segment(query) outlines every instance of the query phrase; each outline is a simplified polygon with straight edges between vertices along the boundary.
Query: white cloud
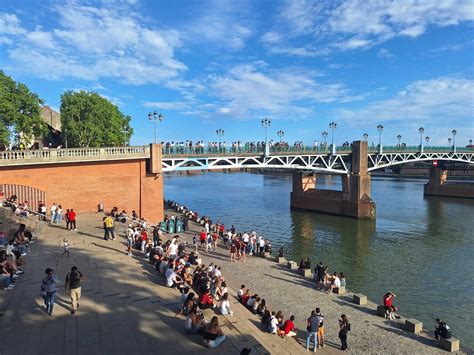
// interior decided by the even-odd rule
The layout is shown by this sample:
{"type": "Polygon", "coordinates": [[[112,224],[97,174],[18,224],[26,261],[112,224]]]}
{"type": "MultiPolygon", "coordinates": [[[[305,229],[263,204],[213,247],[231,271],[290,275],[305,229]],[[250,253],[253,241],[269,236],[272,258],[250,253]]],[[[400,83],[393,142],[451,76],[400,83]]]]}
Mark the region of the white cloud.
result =
{"type": "Polygon", "coordinates": [[[463,120],[469,120],[472,127],[472,118],[474,115],[474,81],[453,76],[447,76],[429,80],[424,80],[416,81],[410,84],[405,88],[397,93],[395,97],[389,99],[372,102],[366,108],[354,110],[344,109],[337,110],[337,115],[346,121],[355,124],[362,122],[381,122],[385,121],[398,122],[435,122],[440,123],[455,119],[459,122],[463,120]]]}
{"type": "Polygon", "coordinates": [[[124,83],[137,85],[151,83],[161,83],[177,77],[188,69],[186,65],[176,59],[173,52],[182,45],[179,32],[173,30],[157,29],[144,25],[145,21],[131,9],[126,1],[117,6],[107,8],[77,5],[74,1],[55,8],[58,17],[59,27],[46,31],[39,29],[29,32],[22,28],[15,15],[0,16],[0,31],[15,34],[15,42],[10,45],[7,53],[17,65],[13,69],[27,71],[48,79],[60,79],[71,77],[96,81],[102,78],[111,78],[124,83]]]}
{"type": "Polygon", "coordinates": [[[377,54],[378,57],[385,58],[389,58],[393,57],[393,55],[388,49],[384,48],[380,48],[377,54]]]}
{"type": "Polygon", "coordinates": [[[189,42],[211,44],[218,47],[237,51],[245,47],[246,40],[251,36],[252,32],[251,28],[246,23],[246,19],[248,15],[244,2],[240,2],[237,7],[235,2],[230,0],[212,0],[207,5],[202,7],[201,12],[196,15],[197,19],[187,25],[183,30],[183,35],[188,37],[189,42]]]}
{"type": "Polygon", "coordinates": [[[245,118],[263,115],[270,115],[275,118],[304,117],[314,114],[314,105],[319,103],[343,102],[359,99],[356,97],[352,97],[347,89],[341,84],[327,84],[319,83],[316,79],[321,73],[296,68],[272,70],[258,63],[254,63],[246,65],[240,65],[232,68],[227,74],[219,75],[211,75],[207,80],[210,95],[217,98],[221,105],[216,112],[236,118],[245,118]]]}
{"type": "Polygon", "coordinates": [[[264,34],[261,40],[273,50],[271,46],[275,44],[278,48],[293,47],[288,45],[303,36],[308,36],[314,40],[305,46],[309,51],[288,51],[287,54],[307,56],[309,52],[315,55],[320,55],[321,51],[328,51],[364,49],[369,48],[395,37],[403,36],[412,38],[417,37],[425,33],[429,26],[444,27],[474,20],[474,8],[472,0],[406,0],[402,2],[396,1],[364,0],[349,0],[337,3],[331,2],[315,2],[307,0],[288,0],[282,8],[278,15],[277,23],[274,28],[264,34]],[[270,41],[273,38],[279,38],[278,43],[270,41]],[[317,44],[321,47],[318,51],[313,50],[317,44]],[[282,45],[286,41],[287,45],[282,45]]]}
{"type": "Polygon", "coordinates": [[[12,14],[4,13],[0,13],[0,35],[17,35],[25,33],[25,31],[20,25],[20,21],[16,15],[12,14]]]}

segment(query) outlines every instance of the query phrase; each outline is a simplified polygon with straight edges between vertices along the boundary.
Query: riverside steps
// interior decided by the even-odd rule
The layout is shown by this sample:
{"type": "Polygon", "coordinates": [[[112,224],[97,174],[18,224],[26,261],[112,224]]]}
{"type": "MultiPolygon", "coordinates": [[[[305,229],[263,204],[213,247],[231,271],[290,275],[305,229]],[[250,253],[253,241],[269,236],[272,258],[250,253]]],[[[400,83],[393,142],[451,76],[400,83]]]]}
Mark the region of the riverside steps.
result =
{"type": "MultiPolygon", "coordinates": [[[[309,316],[312,309],[319,307],[325,318],[325,339],[326,347],[316,351],[323,354],[344,353],[340,350],[340,341],[338,337],[338,320],[341,314],[346,314],[351,324],[351,330],[348,336],[349,353],[358,354],[400,354],[404,353],[425,354],[447,354],[434,339],[434,332],[423,329],[420,333],[414,334],[405,330],[406,317],[395,320],[389,320],[377,315],[377,304],[367,299],[365,295],[355,294],[362,299],[361,305],[356,304],[353,299],[354,293],[347,289],[344,295],[333,294],[329,295],[325,292],[316,290],[314,281],[304,277],[295,270],[289,270],[286,261],[283,265],[278,263],[278,258],[272,257],[262,258],[248,255],[246,261],[230,262],[229,251],[220,244],[216,251],[206,252],[199,250],[203,263],[208,266],[211,262],[221,267],[230,293],[235,302],[236,292],[231,293],[231,287],[235,292],[243,284],[253,293],[257,293],[260,297],[265,299],[268,307],[272,311],[282,311],[285,320],[294,315],[297,335],[295,340],[291,339],[285,339],[285,344],[297,344],[301,349],[305,349],[306,333],[306,320],[309,316]]],[[[202,226],[189,222],[190,230],[185,233],[179,233],[180,237],[192,245],[192,236],[202,230],[202,226]]],[[[249,311],[244,309],[249,319],[255,318],[255,324],[259,326],[260,320],[249,311]]],[[[166,210],[165,214],[177,216],[181,214],[173,210],[166,210]]],[[[469,349],[461,349],[454,353],[461,354],[472,353],[469,349]]],[[[273,342],[280,340],[277,336],[270,335],[273,342]]],[[[260,327],[258,332],[267,336],[260,327]]],[[[350,276],[348,280],[350,286],[350,276]]]]}
{"type": "MultiPolygon", "coordinates": [[[[17,287],[11,291],[0,291],[0,297],[11,297],[0,318],[0,330],[4,336],[0,348],[1,354],[173,354],[177,353],[206,354],[238,354],[245,347],[253,349],[251,354],[305,354],[306,320],[312,308],[320,307],[325,316],[326,348],[317,350],[323,354],[337,354],[339,345],[337,319],[343,312],[348,316],[352,326],[348,341],[351,352],[357,354],[398,354],[402,353],[433,354],[446,354],[426,333],[412,334],[402,330],[405,320],[389,321],[375,315],[376,304],[370,302],[363,306],[353,305],[351,292],[344,296],[330,295],[314,290],[314,283],[281,264],[263,258],[248,257],[246,262],[230,263],[227,250],[219,246],[217,252],[201,253],[205,265],[213,262],[221,267],[231,295],[231,306],[234,316],[217,316],[227,339],[216,349],[204,348],[200,335],[189,336],[184,333],[184,318],[174,316],[178,306],[178,291],[164,287],[156,270],[136,251],[133,257],[126,256],[124,232],[120,223],[116,225],[116,241],[103,241],[102,214],[78,214],[78,232],[66,231],[63,227],[40,224],[38,230],[39,237],[31,247],[24,267],[25,273],[17,282],[17,287]],[[282,310],[286,320],[292,313],[296,316],[297,340],[280,338],[262,331],[259,326],[261,320],[235,301],[235,291],[244,283],[253,292],[265,298],[271,310],[282,310]],[[58,276],[58,294],[53,316],[49,317],[42,309],[39,285],[47,267],[53,268],[58,276]],[[82,286],[82,296],[78,313],[71,316],[69,298],[64,292],[64,278],[72,265],[76,265],[85,277],[82,286]],[[67,238],[70,244],[70,258],[62,257],[62,238],[67,238]]],[[[183,239],[190,242],[194,233],[190,232],[180,234],[183,239]]],[[[11,221],[5,221],[0,227],[11,226],[11,221]]],[[[191,229],[200,230],[198,225],[190,223],[191,229]]],[[[207,309],[206,317],[214,314],[207,309]]]]}
{"type": "MultiPolygon", "coordinates": [[[[18,354],[172,354],[180,353],[199,354],[239,354],[243,348],[250,348],[253,354],[304,354],[304,349],[297,344],[260,331],[255,324],[254,316],[236,301],[232,300],[233,316],[218,316],[220,325],[227,338],[217,349],[208,349],[202,345],[202,335],[187,335],[184,330],[184,317],[174,317],[178,307],[179,292],[164,286],[158,273],[138,252],[132,257],[125,255],[126,244],[122,228],[118,222],[115,229],[117,241],[103,241],[102,214],[78,214],[78,232],[67,231],[61,226],[39,223],[36,242],[31,247],[24,266],[25,274],[17,280],[17,287],[11,291],[0,291],[2,310],[0,314],[0,330],[4,335],[0,349],[1,355],[18,354]],[[70,315],[70,301],[64,290],[64,280],[72,265],[76,265],[85,277],[82,283],[82,296],[78,313],[70,315]],[[39,287],[47,267],[53,268],[58,277],[58,289],[53,316],[48,316],[42,309],[43,304],[39,287]],[[60,243],[66,237],[70,244],[70,257],[61,257],[63,250],[60,243]]],[[[7,232],[16,230],[17,219],[5,213],[0,229],[7,232]]],[[[35,229],[36,221],[32,218],[21,220],[35,229]]],[[[205,310],[206,318],[212,317],[214,312],[205,310]]]]}

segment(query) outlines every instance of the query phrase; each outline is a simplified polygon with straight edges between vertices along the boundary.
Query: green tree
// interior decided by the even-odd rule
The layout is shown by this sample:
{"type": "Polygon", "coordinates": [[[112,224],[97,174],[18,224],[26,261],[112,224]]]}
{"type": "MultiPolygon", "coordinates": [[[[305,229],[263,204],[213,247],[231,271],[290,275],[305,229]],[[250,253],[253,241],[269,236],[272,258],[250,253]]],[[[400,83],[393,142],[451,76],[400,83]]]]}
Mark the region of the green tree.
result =
{"type": "Polygon", "coordinates": [[[127,145],[134,130],[130,126],[131,117],[120,112],[118,107],[105,98],[93,92],[81,91],[77,92],[71,91],[66,91],[61,97],[61,119],[63,140],[67,139],[68,147],[89,147],[116,146],[127,145]]]}
{"type": "Polygon", "coordinates": [[[27,145],[35,138],[47,134],[47,126],[41,117],[41,106],[44,102],[36,94],[31,92],[27,86],[21,83],[16,82],[2,71],[0,73],[0,143],[9,144],[13,136],[27,145]]]}

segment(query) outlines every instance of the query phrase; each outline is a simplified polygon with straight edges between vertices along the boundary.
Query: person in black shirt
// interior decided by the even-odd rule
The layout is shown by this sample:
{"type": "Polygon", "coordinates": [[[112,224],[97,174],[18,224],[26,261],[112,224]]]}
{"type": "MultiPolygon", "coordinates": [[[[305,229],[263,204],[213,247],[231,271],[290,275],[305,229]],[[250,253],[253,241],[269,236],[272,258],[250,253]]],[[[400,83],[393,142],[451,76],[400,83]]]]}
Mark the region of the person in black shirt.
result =
{"type": "Polygon", "coordinates": [[[439,340],[439,338],[450,339],[451,337],[451,332],[450,327],[445,323],[447,322],[441,321],[438,317],[436,320],[437,325],[435,329],[435,336],[436,340],[439,340]]]}
{"type": "Polygon", "coordinates": [[[79,302],[81,295],[81,280],[83,276],[76,266],[72,266],[70,271],[67,276],[65,282],[65,289],[66,293],[69,293],[71,299],[72,307],[71,314],[75,314],[79,306],[79,302]]]}

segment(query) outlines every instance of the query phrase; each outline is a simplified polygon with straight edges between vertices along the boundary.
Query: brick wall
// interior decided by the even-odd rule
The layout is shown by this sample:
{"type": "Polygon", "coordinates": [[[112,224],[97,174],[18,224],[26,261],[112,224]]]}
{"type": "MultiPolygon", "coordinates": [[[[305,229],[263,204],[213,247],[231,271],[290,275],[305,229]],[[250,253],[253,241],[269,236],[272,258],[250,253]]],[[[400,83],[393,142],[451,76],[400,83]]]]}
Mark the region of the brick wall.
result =
{"type": "Polygon", "coordinates": [[[68,208],[72,208],[77,212],[96,212],[98,203],[104,203],[105,210],[109,212],[114,205],[120,210],[125,209],[129,214],[133,209],[144,218],[152,222],[160,221],[163,217],[163,177],[159,174],[146,174],[146,159],[139,159],[135,160],[100,162],[11,167],[0,168],[0,184],[16,184],[30,186],[46,192],[46,201],[48,208],[54,203],[62,205],[64,211],[68,208]]]}

